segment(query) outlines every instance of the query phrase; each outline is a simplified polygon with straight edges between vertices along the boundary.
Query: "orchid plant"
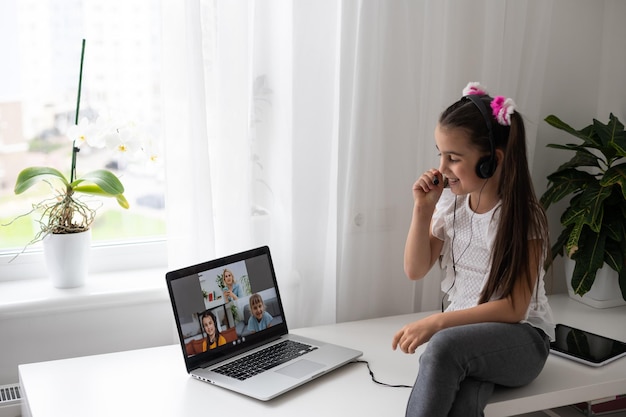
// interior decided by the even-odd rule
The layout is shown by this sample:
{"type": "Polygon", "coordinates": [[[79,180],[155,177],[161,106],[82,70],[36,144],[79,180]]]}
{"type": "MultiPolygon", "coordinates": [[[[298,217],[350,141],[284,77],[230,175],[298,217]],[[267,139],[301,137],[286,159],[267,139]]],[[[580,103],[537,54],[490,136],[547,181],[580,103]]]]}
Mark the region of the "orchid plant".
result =
{"type": "Polygon", "coordinates": [[[95,170],[78,177],[76,171],[77,154],[86,146],[97,148],[107,147],[127,156],[143,152],[135,125],[129,122],[115,123],[112,119],[100,117],[97,122],[92,124],[85,118],[69,129],[67,135],[72,142],[72,157],[69,178],[56,168],[40,166],[26,168],[19,173],[14,190],[19,195],[42,181],[48,183],[53,191],[53,196],[33,205],[31,212],[41,212],[41,231],[33,241],[38,241],[50,233],[59,234],[75,233],[88,230],[95,218],[96,210],[90,207],[79,198],[80,194],[115,198],[122,208],[128,208],[129,204],[124,195],[124,187],[116,175],[105,169],[95,170]]]}
{"type": "Polygon", "coordinates": [[[100,169],[78,176],[76,168],[78,153],[85,147],[112,149],[130,160],[140,154],[146,155],[149,160],[156,160],[155,156],[148,153],[146,147],[142,145],[141,136],[136,124],[130,121],[120,121],[110,116],[100,116],[94,124],[86,118],[78,120],[84,51],[84,39],[81,63],[75,124],[68,129],[67,136],[72,144],[71,165],[68,177],[54,167],[36,166],[24,169],[18,175],[14,189],[15,194],[21,194],[43,181],[50,186],[53,196],[33,205],[31,211],[17,218],[36,213],[41,213],[39,221],[41,228],[29,245],[39,241],[49,234],[64,234],[77,233],[89,230],[95,218],[97,208],[91,207],[79,197],[85,195],[115,198],[120,207],[127,209],[130,205],[124,195],[124,187],[118,177],[109,170],[100,169]]]}

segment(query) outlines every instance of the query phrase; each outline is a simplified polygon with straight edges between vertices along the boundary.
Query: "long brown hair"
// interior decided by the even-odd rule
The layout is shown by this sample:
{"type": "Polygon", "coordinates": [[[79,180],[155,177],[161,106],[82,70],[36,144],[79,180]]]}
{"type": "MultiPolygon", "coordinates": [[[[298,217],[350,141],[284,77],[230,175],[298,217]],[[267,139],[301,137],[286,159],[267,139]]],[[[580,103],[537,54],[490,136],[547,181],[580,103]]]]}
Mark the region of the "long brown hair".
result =
{"type": "MultiPolygon", "coordinates": [[[[485,303],[493,297],[506,298],[511,294],[517,279],[524,279],[531,291],[538,282],[533,283],[533,272],[540,273],[550,248],[546,214],[535,194],[528,165],[524,123],[520,114],[516,110],[511,116],[511,126],[502,126],[490,115],[495,149],[500,149],[504,152],[498,189],[498,194],[501,201],[499,222],[491,256],[491,267],[489,276],[478,303],[485,303]],[[542,240],[540,253],[531,253],[529,239],[542,240]],[[529,259],[536,259],[537,271],[531,271],[529,259]]],[[[473,145],[486,154],[491,152],[489,133],[486,122],[476,105],[464,97],[442,112],[438,123],[443,127],[463,129],[468,135],[473,145]]],[[[493,97],[486,95],[480,97],[488,110],[493,97]]]]}

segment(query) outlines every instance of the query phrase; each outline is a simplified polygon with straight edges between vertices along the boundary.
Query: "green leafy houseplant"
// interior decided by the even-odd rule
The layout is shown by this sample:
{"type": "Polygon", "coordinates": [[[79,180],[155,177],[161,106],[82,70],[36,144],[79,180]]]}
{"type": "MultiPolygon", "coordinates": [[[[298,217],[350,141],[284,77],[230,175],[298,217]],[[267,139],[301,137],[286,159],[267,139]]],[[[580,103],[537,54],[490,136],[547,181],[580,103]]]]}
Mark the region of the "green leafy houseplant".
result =
{"type": "Polygon", "coordinates": [[[570,195],[569,205],[559,219],[564,228],[552,248],[552,259],[547,262],[548,267],[557,255],[570,257],[576,264],[571,281],[574,292],[581,296],[589,291],[596,278],[596,273],[605,263],[618,273],[622,297],[626,300],[626,135],[623,124],[611,113],[608,124],[604,124],[594,119],[592,124],[580,130],[576,130],[552,114],[544,120],[552,126],[568,133],[583,142],[578,144],[547,144],[551,148],[573,151],[575,156],[548,176],[548,188],[540,199],[546,210],[552,204],[570,195]]]}

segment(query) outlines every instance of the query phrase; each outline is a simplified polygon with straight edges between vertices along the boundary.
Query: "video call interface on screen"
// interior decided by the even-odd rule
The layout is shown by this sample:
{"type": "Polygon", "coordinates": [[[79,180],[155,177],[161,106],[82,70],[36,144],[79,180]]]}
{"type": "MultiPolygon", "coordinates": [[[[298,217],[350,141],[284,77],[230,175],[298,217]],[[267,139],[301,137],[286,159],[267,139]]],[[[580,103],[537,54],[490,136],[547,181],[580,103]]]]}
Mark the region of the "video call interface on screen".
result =
{"type": "Polygon", "coordinates": [[[268,257],[262,255],[181,278],[174,282],[173,289],[180,326],[180,330],[184,339],[187,356],[192,356],[216,349],[216,352],[229,347],[244,343],[249,336],[283,322],[268,257]]]}

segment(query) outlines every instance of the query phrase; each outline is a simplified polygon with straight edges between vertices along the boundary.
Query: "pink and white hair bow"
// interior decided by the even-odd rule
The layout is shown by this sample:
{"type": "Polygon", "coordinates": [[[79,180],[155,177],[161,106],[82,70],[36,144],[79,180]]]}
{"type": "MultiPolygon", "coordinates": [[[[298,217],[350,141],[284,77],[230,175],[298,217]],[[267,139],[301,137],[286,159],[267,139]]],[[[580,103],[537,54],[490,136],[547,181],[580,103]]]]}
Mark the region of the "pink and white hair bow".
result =
{"type": "Polygon", "coordinates": [[[465,88],[463,90],[463,96],[472,95],[485,95],[489,94],[486,91],[485,87],[479,84],[481,83],[477,82],[469,82],[465,88]]]}
{"type": "Polygon", "coordinates": [[[494,118],[497,120],[500,125],[506,126],[510,126],[511,122],[511,114],[513,114],[516,106],[514,101],[512,99],[501,96],[496,96],[490,103],[494,118]]]}
{"type": "MultiPolygon", "coordinates": [[[[511,113],[512,115],[517,107],[512,99],[501,96],[497,96],[490,102],[493,116],[501,126],[510,126],[511,122],[511,113]]],[[[469,82],[463,90],[463,96],[474,95],[488,95],[485,87],[478,82],[469,82]]]]}

